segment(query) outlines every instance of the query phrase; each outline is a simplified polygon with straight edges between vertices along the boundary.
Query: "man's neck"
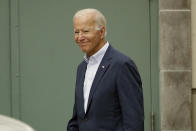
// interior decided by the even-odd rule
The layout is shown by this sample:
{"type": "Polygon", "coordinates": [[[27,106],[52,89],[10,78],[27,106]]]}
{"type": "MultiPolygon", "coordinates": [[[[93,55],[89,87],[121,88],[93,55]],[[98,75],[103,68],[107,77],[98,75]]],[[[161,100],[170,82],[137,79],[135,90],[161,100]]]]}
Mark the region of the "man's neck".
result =
{"type": "Polygon", "coordinates": [[[93,53],[92,54],[88,53],[90,54],[86,54],[87,58],[88,58],[93,55],[101,49],[107,42],[105,39],[103,39],[98,46],[97,50],[93,53]]]}

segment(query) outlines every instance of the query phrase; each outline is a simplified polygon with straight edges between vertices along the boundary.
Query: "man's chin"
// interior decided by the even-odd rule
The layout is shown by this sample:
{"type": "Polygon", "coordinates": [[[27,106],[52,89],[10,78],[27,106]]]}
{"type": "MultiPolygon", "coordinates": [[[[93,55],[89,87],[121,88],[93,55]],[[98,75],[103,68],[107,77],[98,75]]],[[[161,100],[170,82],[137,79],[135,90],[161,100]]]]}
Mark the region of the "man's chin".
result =
{"type": "Polygon", "coordinates": [[[87,49],[85,48],[80,48],[83,53],[87,53],[87,49]]]}

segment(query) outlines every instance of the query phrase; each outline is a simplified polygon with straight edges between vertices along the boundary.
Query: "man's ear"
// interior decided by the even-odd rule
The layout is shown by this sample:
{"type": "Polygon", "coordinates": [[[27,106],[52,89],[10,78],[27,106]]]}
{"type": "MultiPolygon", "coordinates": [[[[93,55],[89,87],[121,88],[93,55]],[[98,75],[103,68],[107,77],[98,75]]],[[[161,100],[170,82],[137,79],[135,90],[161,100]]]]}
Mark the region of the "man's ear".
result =
{"type": "Polygon", "coordinates": [[[106,30],[104,26],[102,26],[100,30],[101,35],[101,39],[104,39],[105,37],[106,30]]]}

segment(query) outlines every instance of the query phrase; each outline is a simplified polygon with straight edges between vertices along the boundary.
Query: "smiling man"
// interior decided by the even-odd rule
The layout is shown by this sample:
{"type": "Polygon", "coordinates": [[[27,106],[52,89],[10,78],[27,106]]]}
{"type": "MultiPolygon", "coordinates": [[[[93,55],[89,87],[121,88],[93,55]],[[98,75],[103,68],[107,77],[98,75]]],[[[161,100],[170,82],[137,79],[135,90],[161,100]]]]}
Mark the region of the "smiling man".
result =
{"type": "Polygon", "coordinates": [[[104,46],[106,42],[104,38],[105,34],[105,30],[106,21],[104,20],[104,16],[100,14],[96,17],[97,12],[95,11],[85,10],[87,11],[79,12],[74,16],[74,29],[75,37],[74,37],[77,44],[80,46],[81,50],[87,54],[87,57],[89,57],[96,53],[96,52],[104,46]],[[103,21],[100,21],[97,19],[101,19],[102,16],[103,21]]]}
{"type": "Polygon", "coordinates": [[[77,71],[76,85],[75,92],[75,100],[73,112],[73,115],[68,124],[67,129],[69,131],[144,131],[144,114],[143,101],[142,84],[141,79],[136,66],[132,60],[128,57],[114,49],[105,39],[106,31],[106,22],[105,18],[101,12],[95,9],[84,9],[77,12],[76,13],[73,18],[74,30],[74,37],[75,41],[83,52],[86,54],[83,61],[79,65],[77,71]]]}

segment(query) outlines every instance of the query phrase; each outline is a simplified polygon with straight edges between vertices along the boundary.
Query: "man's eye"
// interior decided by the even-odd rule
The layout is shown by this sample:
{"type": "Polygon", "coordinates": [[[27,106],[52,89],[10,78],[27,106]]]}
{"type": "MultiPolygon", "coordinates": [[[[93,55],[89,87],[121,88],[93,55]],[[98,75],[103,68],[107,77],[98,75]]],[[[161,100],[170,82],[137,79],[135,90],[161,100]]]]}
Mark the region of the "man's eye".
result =
{"type": "Polygon", "coordinates": [[[90,31],[86,30],[84,32],[86,33],[90,31]]]}
{"type": "Polygon", "coordinates": [[[77,34],[80,32],[76,31],[73,33],[77,34]]]}

